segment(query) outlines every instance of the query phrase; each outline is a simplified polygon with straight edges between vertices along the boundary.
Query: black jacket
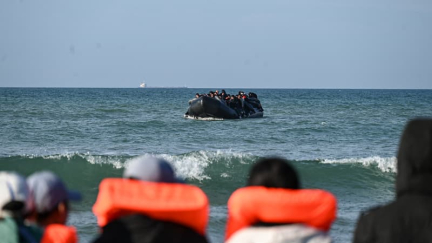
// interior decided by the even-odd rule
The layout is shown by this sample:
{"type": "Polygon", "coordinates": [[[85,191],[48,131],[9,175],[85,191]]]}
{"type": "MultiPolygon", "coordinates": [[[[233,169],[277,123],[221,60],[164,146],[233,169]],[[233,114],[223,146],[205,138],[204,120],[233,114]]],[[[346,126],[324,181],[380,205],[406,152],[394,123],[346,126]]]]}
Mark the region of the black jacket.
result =
{"type": "Polygon", "coordinates": [[[111,222],[104,227],[102,233],[93,243],[178,243],[182,242],[193,243],[208,243],[206,237],[201,235],[193,230],[189,228],[175,223],[163,221],[155,220],[144,215],[134,214],[133,215],[125,216],[111,222]]]}
{"type": "Polygon", "coordinates": [[[390,242],[394,243],[403,242],[417,242],[421,243],[428,242],[432,242],[432,119],[418,119],[409,122],[402,136],[397,157],[398,161],[396,183],[396,200],[387,205],[369,210],[361,215],[358,221],[354,236],[354,243],[373,242],[390,242]]]}

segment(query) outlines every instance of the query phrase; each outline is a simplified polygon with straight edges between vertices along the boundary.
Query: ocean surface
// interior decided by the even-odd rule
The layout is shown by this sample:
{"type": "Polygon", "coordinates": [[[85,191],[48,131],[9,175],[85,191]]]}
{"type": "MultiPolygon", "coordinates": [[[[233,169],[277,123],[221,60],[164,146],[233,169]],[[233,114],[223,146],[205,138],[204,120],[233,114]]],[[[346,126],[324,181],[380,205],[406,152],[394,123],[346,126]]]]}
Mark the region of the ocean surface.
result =
{"type": "MultiPolygon", "coordinates": [[[[282,156],[290,160],[299,172],[303,187],[327,189],[338,197],[338,216],[330,231],[335,242],[351,242],[355,224],[361,210],[391,201],[395,197],[394,185],[396,154],[401,133],[408,120],[420,116],[432,116],[432,90],[313,90],[291,89],[241,89],[246,92],[256,92],[265,110],[263,118],[238,120],[208,121],[189,120],[182,118],[188,107],[188,102],[196,92],[203,93],[215,89],[168,89],[146,88],[142,89],[38,88],[0,88],[0,170],[12,170],[27,175],[40,170],[51,170],[61,176],[70,188],[81,191],[84,198],[80,203],[73,203],[68,223],[77,227],[81,242],[91,242],[98,233],[96,219],[91,210],[97,195],[99,182],[106,177],[120,177],[129,160],[136,156],[150,154],[163,157],[171,163],[179,175],[206,192],[211,202],[210,220],[207,233],[212,243],[223,243],[227,211],[226,203],[231,193],[245,184],[249,169],[257,159],[267,156],[282,156]]],[[[239,89],[226,89],[227,93],[237,93],[239,89]]]]}

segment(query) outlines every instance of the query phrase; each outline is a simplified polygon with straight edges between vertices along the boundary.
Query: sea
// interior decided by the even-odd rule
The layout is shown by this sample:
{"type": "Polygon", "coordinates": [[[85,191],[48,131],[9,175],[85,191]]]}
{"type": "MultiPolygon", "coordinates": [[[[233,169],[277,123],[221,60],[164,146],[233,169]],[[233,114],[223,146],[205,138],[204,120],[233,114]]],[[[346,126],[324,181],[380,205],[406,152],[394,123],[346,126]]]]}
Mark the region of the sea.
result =
{"type": "Polygon", "coordinates": [[[224,87],[201,89],[183,88],[0,88],[0,170],[15,171],[27,176],[36,171],[49,170],[59,175],[69,188],[82,192],[83,200],[72,204],[68,224],[76,226],[81,242],[91,242],[98,234],[99,230],[92,208],[98,193],[98,186],[102,179],[112,177],[121,177],[124,169],[132,158],[143,155],[152,155],[164,158],[173,166],[177,174],[189,183],[200,187],[207,195],[211,204],[207,236],[212,243],[223,243],[227,216],[227,201],[233,191],[244,186],[251,166],[260,158],[274,156],[287,158],[298,171],[303,188],[320,188],[332,192],[338,199],[337,219],[331,227],[330,234],[335,242],[351,242],[357,219],[363,210],[392,201],[395,196],[396,155],[401,134],[407,122],[415,117],[432,117],[432,90],[284,89],[225,89],[228,94],[236,94],[240,91],[257,93],[264,109],[264,118],[212,121],[205,121],[185,119],[184,114],[188,108],[188,102],[197,93],[207,93],[224,87]]]}

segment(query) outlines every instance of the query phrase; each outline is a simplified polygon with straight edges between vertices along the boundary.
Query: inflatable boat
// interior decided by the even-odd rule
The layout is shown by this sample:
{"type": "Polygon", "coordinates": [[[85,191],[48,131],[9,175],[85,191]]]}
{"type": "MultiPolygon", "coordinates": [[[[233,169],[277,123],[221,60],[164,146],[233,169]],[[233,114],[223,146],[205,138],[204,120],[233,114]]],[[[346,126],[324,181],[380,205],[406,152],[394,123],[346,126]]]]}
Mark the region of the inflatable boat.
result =
{"type": "MultiPolygon", "coordinates": [[[[228,106],[225,102],[218,99],[206,96],[203,96],[189,101],[189,106],[188,110],[183,117],[190,119],[209,120],[238,119],[247,118],[258,118],[263,117],[263,109],[259,107],[253,102],[249,102],[241,100],[242,109],[234,109],[228,106]]],[[[258,104],[260,102],[257,100],[258,104]]]]}

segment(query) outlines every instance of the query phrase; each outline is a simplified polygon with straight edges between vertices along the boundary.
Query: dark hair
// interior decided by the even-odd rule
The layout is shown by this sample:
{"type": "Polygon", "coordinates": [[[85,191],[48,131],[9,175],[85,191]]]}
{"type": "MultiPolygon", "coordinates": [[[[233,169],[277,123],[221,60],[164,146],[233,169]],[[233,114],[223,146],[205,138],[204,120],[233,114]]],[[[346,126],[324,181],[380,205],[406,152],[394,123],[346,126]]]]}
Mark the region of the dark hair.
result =
{"type": "Polygon", "coordinates": [[[24,202],[18,201],[11,201],[7,203],[2,207],[3,210],[12,211],[18,211],[23,210],[25,206],[24,202]]]}
{"type": "Polygon", "coordinates": [[[10,201],[3,206],[2,209],[3,210],[9,211],[9,212],[12,216],[13,217],[19,217],[17,218],[24,216],[25,203],[20,201],[10,201]]]}
{"type": "Polygon", "coordinates": [[[57,209],[60,203],[64,203],[66,210],[69,210],[70,208],[69,202],[68,200],[64,200],[60,202],[54,207],[50,210],[45,212],[38,212],[37,215],[37,222],[41,224],[53,214],[57,209]]]}
{"type": "Polygon", "coordinates": [[[248,95],[250,96],[248,97],[252,97],[257,98],[257,95],[255,93],[251,92],[250,91],[248,95]]]}
{"type": "Polygon", "coordinates": [[[287,160],[280,158],[274,157],[266,158],[260,159],[257,163],[253,165],[250,171],[249,176],[247,183],[247,186],[262,186],[276,188],[300,189],[300,182],[296,170],[291,166],[287,160]]]}

